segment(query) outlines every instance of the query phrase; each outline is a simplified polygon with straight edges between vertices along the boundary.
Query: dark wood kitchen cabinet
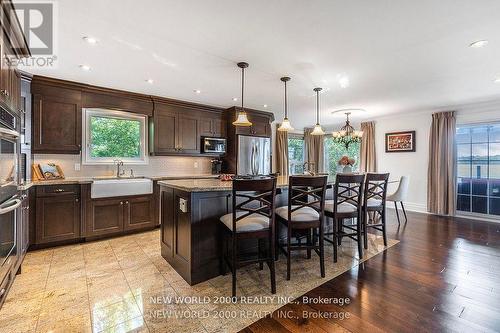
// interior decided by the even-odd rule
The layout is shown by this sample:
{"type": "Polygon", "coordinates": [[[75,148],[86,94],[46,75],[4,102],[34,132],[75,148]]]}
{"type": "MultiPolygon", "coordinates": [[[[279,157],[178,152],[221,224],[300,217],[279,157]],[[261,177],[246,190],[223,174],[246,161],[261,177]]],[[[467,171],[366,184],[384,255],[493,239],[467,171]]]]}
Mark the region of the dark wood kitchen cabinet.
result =
{"type": "Polygon", "coordinates": [[[90,237],[101,236],[111,234],[117,234],[126,231],[140,229],[151,228],[155,226],[154,207],[154,198],[150,195],[140,196],[113,198],[91,199],[90,206],[90,210],[88,213],[85,237],[90,237]]]}
{"type": "Polygon", "coordinates": [[[37,188],[36,209],[36,243],[41,244],[79,239],[81,235],[80,231],[81,219],[81,210],[79,190],[78,186],[68,185],[62,186],[49,186],[37,188]]]}
{"type": "Polygon", "coordinates": [[[79,90],[41,84],[34,80],[32,84],[33,103],[32,108],[33,128],[32,149],[33,153],[52,153],[79,154],[81,150],[82,130],[82,124],[81,93],[79,90]]]}
{"type": "Polygon", "coordinates": [[[199,129],[201,137],[226,137],[226,123],[222,115],[217,113],[208,113],[208,112],[202,116],[199,121],[199,129]]]}
{"type": "Polygon", "coordinates": [[[201,149],[201,138],[205,136],[212,137],[225,137],[226,133],[226,121],[221,109],[216,112],[215,108],[205,109],[210,107],[193,104],[180,105],[166,102],[156,101],[151,126],[152,131],[151,136],[150,155],[187,155],[189,156],[202,154],[201,149]]]}
{"type": "Polygon", "coordinates": [[[165,104],[155,104],[155,108],[153,120],[153,149],[151,153],[155,155],[170,155],[174,154],[181,155],[195,155],[200,154],[199,116],[198,112],[192,110],[184,107],[165,104]]]}

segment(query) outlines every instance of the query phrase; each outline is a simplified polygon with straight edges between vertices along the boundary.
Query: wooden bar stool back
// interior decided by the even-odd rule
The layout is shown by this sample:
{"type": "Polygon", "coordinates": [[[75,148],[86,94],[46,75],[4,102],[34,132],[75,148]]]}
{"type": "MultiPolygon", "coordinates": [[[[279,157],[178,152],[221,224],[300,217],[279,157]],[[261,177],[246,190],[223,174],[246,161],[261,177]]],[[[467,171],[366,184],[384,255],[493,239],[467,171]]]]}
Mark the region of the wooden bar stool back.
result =
{"type": "Polygon", "coordinates": [[[363,256],[362,243],[362,203],[362,197],[364,180],[365,176],[356,174],[337,174],[333,193],[334,197],[333,200],[328,200],[325,205],[325,215],[332,218],[333,222],[333,231],[326,233],[326,236],[332,235],[331,239],[327,237],[324,239],[328,242],[333,244],[334,248],[334,262],[337,262],[338,252],[337,247],[342,243],[342,238],[347,237],[357,242],[360,260],[363,256]],[[352,221],[348,224],[344,224],[345,220],[352,221]]]}
{"type": "Polygon", "coordinates": [[[288,190],[288,205],[276,209],[276,219],[287,227],[287,240],[285,245],[280,247],[287,257],[287,280],[290,280],[291,262],[291,252],[306,250],[309,258],[312,249],[316,252],[320,258],[320,269],[321,277],[325,277],[324,258],[324,241],[323,226],[324,212],[325,194],[327,182],[327,176],[290,176],[288,190]],[[292,243],[291,240],[294,236],[297,240],[305,234],[308,240],[305,245],[300,242],[292,243]],[[316,231],[320,237],[315,237],[316,231]]]}
{"type": "Polygon", "coordinates": [[[271,292],[276,294],[275,269],[274,255],[275,246],[274,242],[275,238],[275,219],[274,215],[276,191],[276,177],[272,177],[264,179],[233,180],[232,197],[232,212],[221,217],[223,233],[223,255],[222,270],[224,274],[226,265],[230,268],[232,275],[232,296],[236,298],[236,273],[238,268],[253,263],[259,263],[261,268],[265,261],[269,267],[271,278],[271,292]],[[238,242],[243,239],[257,239],[259,251],[256,256],[254,255],[247,258],[241,258],[238,252],[238,242]],[[267,241],[267,249],[263,250],[262,244],[267,241]]]}
{"type": "Polygon", "coordinates": [[[368,237],[367,228],[372,228],[382,232],[383,236],[384,245],[387,246],[386,225],[386,201],[389,173],[377,174],[379,173],[366,173],[363,207],[363,218],[364,242],[365,249],[368,249],[368,237]],[[374,219],[369,219],[370,212],[374,215],[374,219]],[[372,222],[374,223],[368,223],[368,221],[372,222]]]}

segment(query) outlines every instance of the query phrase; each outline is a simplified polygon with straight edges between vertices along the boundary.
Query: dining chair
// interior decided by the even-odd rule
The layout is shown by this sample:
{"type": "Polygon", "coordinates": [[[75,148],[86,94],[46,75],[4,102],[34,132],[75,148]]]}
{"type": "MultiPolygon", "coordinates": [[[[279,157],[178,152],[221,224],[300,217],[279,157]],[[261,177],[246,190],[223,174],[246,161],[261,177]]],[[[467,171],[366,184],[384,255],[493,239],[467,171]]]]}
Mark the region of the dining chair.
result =
{"type": "Polygon", "coordinates": [[[225,272],[226,265],[230,268],[232,275],[232,296],[236,298],[236,273],[238,268],[253,263],[259,263],[261,269],[264,262],[269,266],[271,278],[271,292],[276,294],[275,263],[274,258],[275,242],[275,217],[274,212],[275,208],[276,186],[277,181],[275,177],[270,177],[265,179],[256,179],[234,180],[232,191],[232,212],[221,217],[222,229],[223,252],[222,257],[223,261],[221,266],[223,275],[225,272]],[[251,239],[258,240],[258,246],[259,250],[256,256],[245,259],[241,259],[238,252],[238,242],[251,239]],[[262,251],[262,243],[267,240],[267,251],[262,251]]]}
{"type": "Polygon", "coordinates": [[[405,219],[405,224],[407,221],[407,216],[403,202],[406,201],[408,193],[409,183],[409,176],[402,176],[400,179],[398,187],[394,193],[388,195],[387,197],[387,201],[389,201],[394,202],[398,223],[399,225],[400,223],[400,217],[399,215],[397,203],[399,202],[401,206],[405,219]]]}
{"type": "Polygon", "coordinates": [[[362,241],[363,237],[362,206],[363,205],[362,198],[364,180],[365,176],[357,174],[337,174],[333,191],[333,199],[325,201],[325,215],[333,219],[333,231],[325,233],[325,240],[333,245],[334,249],[334,262],[337,262],[338,251],[337,247],[342,244],[342,238],[347,237],[358,243],[358,248],[359,258],[363,258],[363,250],[362,241]],[[345,224],[345,220],[351,221],[350,224],[345,224]],[[331,234],[332,238],[328,238],[331,234]]]}
{"type": "Polygon", "coordinates": [[[377,174],[379,173],[367,173],[365,179],[365,187],[363,197],[363,222],[364,244],[366,250],[368,247],[368,227],[382,232],[383,236],[384,246],[387,246],[386,223],[386,201],[389,173],[377,174]],[[377,219],[370,220],[374,223],[368,223],[368,214],[373,213],[374,217],[377,213],[379,216],[379,223],[373,222],[377,219]]]}
{"type": "MultiPolygon", "coordinates": [[[[325,277],[324,256],[324,233],[323,226],[324,214],[325,194],[328,176],[290,176],[288,188],[288,205],[280,207],[276,209],[276,219],[287,228],[287,237],[286,244],[278,247],[287,256],[287,280],[290,280],[291,270],[291,252],[307,250],[307,257],[311,258],[311,250],[314,250],[318,255],[320,259],[320,271],[321,277],[325,277]],[[298,240],[306,234],[306,243],[304,244],[298,240]],[[292,243],[292,237],[296,237],[297,241],[292,243]]],[[[278,238],[276,241],[279,246],[278,238]]]]}

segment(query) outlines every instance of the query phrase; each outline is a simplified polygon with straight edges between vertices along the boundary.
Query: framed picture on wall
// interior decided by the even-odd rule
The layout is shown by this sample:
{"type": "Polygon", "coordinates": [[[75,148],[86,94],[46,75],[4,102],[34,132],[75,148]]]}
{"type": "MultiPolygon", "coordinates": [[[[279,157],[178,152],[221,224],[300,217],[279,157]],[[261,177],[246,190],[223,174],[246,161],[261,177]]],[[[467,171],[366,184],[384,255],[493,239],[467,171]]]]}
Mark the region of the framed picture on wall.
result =
{"type": "Polygon", "coordinates": [[[389,153],[390,152],[415,152],[416,149],[415,144],[416,131],[408,131],[404,132],[385,133],[385,151],[389,153]]]}

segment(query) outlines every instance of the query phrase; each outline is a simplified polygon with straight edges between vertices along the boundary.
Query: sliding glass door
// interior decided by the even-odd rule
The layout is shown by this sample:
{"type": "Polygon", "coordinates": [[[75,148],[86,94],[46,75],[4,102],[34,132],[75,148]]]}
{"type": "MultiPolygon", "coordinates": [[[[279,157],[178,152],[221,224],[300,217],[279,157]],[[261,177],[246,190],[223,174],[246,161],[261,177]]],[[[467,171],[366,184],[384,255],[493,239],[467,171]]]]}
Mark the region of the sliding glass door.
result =
{"type": "Polygon", "coordinates": [[[457,210],[460,212],[496,216],[500,216],[500,123],[495,124],[489,124],[458,126],[456,135],[457,147],[457,210]]]}

